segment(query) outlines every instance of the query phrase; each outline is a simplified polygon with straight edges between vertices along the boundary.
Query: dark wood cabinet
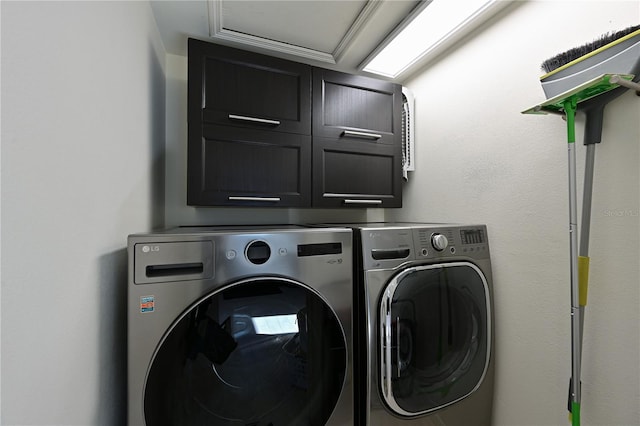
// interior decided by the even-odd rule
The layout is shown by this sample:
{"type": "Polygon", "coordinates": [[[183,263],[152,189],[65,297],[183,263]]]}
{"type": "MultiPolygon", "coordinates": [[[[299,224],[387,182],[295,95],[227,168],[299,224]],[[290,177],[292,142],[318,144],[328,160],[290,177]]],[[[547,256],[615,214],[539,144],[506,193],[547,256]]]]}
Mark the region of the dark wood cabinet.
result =
{"type": "Polygon", "coordinates": [[[402,173],[401,128],[401,86],[390,82],[317,68],[313,68],[313,205],[320,207],[358,206],[369,207],[401,207],[402,173]]]}
{"type": "Polygon", "coordinates": [[[311,66],[196,40],[189,38],[188,69],[188,160],[187,204],[201,206],[254,206],[307,207],[311,205],[311,137],[311,66]]]}
{"type": "Polygon", "coordinates": [[[401,207],[401,86],[389,82],[322,69],[303,64],[196,40],[189,38],[188,77],[188,131],[187,204],[197,206],[347,207],[401,207]]]}
{"type": "Polygon", "coordinates": [[[189,39],[189,73],[188,80],[189,86],[190,104],[200,117],[190,116],[189,118],[207,123],[227,125],[309,135],[311,131],[311,66],[205,42],[189,39]]]}
{"type": "Polygon", "coordinates": [[[394,146],[381,146],[365,144],[333,138],[313,138],[313,205],[317,207],[401,207],[401,164],[394,146]]]}
{"type": "Polygon", "coordinates": [[[236,128],[228,126],[204,125],[200,144],[192,144],[189,148],[188,199],[200,201],[206,205],[229,206],[277,206],[281,207],[310,206],[311,202],[310,171],[308,166],[311,160],[311,136],[236,128]]]}

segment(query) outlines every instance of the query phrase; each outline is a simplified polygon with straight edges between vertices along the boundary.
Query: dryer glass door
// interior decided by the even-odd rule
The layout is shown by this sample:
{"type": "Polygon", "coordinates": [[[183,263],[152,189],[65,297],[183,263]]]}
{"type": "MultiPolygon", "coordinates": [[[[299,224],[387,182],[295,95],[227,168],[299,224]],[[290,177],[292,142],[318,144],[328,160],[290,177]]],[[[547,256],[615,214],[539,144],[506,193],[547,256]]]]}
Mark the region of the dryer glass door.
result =
{"type": "Polygon", "coordinates": [[[472,393],[480,386],[488,366],[491,336],[488,285],[482,272],[473,264],[464,262],[408,268],[394,278],[387,287],[382,297],[380,313],[380,361],[381,393],[390,410],[404,416],[414,416],[424,414],[459,401],[472,393]]]}
{"type": "Polygon", "coordinates": [[[332,413],[341,393],[346,375],[347,358],[345,336],[336,315],[319,295],[302,284],[282,279],[255,279],[241,282],[209,295],[193,305],[174,323],[157,349],[147,376],[144,399],[146,426],[165,425],[324,425],[332,413]]]}

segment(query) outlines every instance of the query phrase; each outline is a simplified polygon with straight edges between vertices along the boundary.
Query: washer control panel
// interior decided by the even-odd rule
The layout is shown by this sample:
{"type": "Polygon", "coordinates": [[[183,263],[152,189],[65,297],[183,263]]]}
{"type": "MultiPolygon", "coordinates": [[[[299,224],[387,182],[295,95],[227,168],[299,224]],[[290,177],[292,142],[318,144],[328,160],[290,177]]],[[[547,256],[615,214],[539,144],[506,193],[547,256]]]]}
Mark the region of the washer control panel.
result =
{"type": "Polygon", "coordinates": [[[144,284],[183,281],[213,281],[227,283],[240,277],[259,275],[276,275],[308,280],[312,282],[339,282],[345,277],[352,277],[353,255],[353,230],[344,227],[308,228],[292,225],[279,226],[197,227],[179,227],[151,234],[135,234],[129,236],[130,261],[133,266],[132,276],[134,284],[144,284]]]}
{"type": "Polygon", "coordinates": [[[484,258],[489,257],[489,252],[488,241],[486,237],[486,225],[476,225],[474,226],[455,226],[439,228],[419,228],[415,230],[415,241],[418,248],[419,257],[424,258],[437,258],[454,255],[460,255],[475,258],[484,258]]]}
{"type": "Polygon", "coordinates": [[[455,237],[455,229],[451,228],[445,228],[441,227],[435,228],[430,228],[418,228],[414,230],[414,237],[416,246],[420,249],[418,250],[420,258],[431,257],[440,257],[447,254],[456,254],[457,241],[455,237]]]}
{"type": "Polygon", "coordinates": [[[477,259],[489,258],[489,250],[485,225],[400,224],[391,223],[378,226],[361,228],[361,234],[363,254],[364,269],[392,268],[410,260],[451,260],[457,257],[465,257],[477,259]]]}
{"type": "Polygon", "coordinates": [[[474,257],[489,257],[489,251],[488,242],[486,234],[486,227],[473,227],[460,229],[459,235],[462,254],[474,257]]]}
{"type": "Polygon", "coordinates": [[[434,233],[431,237],[431,243],[433,248],[438,251],[442,251],[448,247],[449,241],[445,235],[438,233],[434,233]]]}

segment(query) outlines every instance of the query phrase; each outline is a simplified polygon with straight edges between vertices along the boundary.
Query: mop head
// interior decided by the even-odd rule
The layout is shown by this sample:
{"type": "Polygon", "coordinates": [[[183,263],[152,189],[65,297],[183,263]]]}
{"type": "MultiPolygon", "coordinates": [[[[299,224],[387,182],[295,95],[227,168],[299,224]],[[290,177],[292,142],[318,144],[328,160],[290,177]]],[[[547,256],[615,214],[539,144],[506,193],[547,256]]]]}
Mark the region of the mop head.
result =
{"type": "Polygon", "coordinates": [[[576,105],[610,91],[619,87],[617,79],[631,81],[634,76],[629,74],[605,74],[590,80],[580,85],[549,99],[543,103],[530,108],[521,112],[524,114],[537,114],[556,113],[564,115],[565,111],[565,101],[571,99],[576,105]]]}
{"type": "Polygon", "coordinates": [[[606,34],[592,42],[559,54],[543,62],[542,67],[547,73],[540,78],[541,84],[547,98],[546,102],[523,111],[524,114],[539,113],[564,113],[564,104],[567,99],[572,99],[578,104],[619,87],[619,80],[635,81],[640,80],[640,25],[636,25],[617,32],[606,34]]]}
{"type": "Polygon", "coordinates": [[[542,69],[547,73],[540,78],[545,95],[549,99],[557,96],[605,74],[622,74],[633,75],[635,79],[640,77],[640,24],[620,31],[606,34],[590,43],[574,48],[548,59],[542,63],[542,69]]]}

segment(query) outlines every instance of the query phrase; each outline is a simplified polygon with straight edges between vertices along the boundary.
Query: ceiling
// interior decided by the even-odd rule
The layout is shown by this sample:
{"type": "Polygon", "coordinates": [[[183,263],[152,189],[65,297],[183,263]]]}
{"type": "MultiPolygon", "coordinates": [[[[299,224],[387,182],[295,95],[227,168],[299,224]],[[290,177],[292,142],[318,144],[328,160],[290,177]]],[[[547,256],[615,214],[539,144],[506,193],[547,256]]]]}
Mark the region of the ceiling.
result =
{"type": "Polygon", "coordinates": [[[186,56],[187,38],[191,37],[324,67],[357,74],[362,63],[384,40],[397,27],[412,14],[425,7],[431,0],[192,0],[159,0],[150,2],[166,51],[171,54],[186,56]]]}

